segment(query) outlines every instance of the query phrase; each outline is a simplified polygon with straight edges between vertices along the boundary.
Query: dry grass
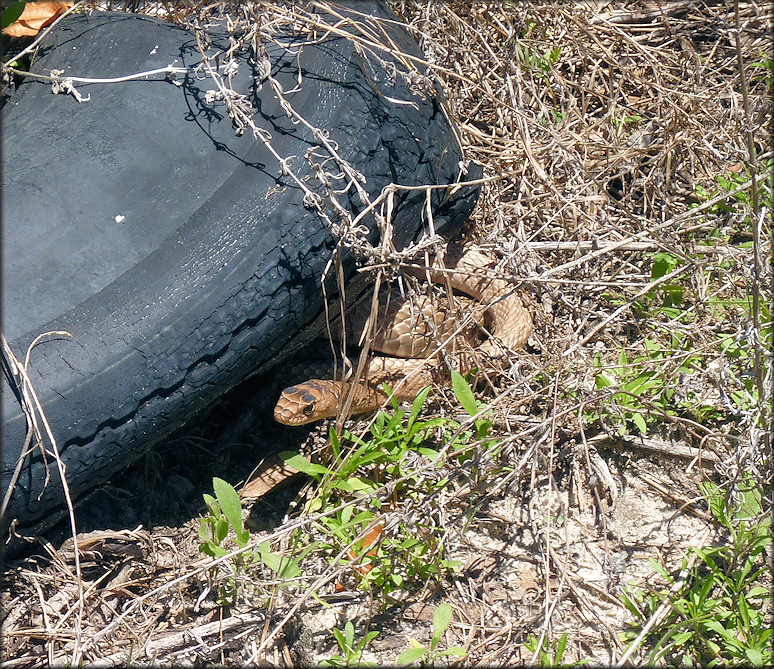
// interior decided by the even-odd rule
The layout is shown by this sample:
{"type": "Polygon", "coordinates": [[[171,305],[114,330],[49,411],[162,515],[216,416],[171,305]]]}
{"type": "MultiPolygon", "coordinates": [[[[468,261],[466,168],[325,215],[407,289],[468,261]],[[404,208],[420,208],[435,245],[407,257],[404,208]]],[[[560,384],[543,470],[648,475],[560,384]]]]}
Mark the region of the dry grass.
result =
{"type": "MultiPolygon", "coordinates": [[[[214,595],[230,574],[228,556],[215,562],[198,553],[197,521],[174,528],[124,530],[82,539],[81,579],[76,578],[67,545],[8,569],[3,628],[7,667],[84,662],[143,663],[265,662],[288,665],[330,657],[335,649],[330,629],[351,620],[381,631],[371,650],[380,662],[393,662],[414,636],[427,644],[433,608],[447,600],[456,611],[445,642],[465,647],[468,663],[528,663],[527,635],[570,636],[565,661],[583,658],[613,664],[626,650],[616,635],[628,619],[618,597],[627,581],[649,577],[648,556],[673,566],[686,549],[714,537],[698,484],[709,475],[730,489],[744,471],[770,490],[770,434],[762,428],[771,417],[771,356],[760,343],[772,300],[770,211],[757,195],[740,202],[718,185],[718,177],[738,177],[747,194],[771,176],[772,91],[758,62],[771,57],[771,7],[742,1],[737,18],[731,2],[397,3],[394,9],[416,32],[432,72],[442,85],[470,156],[484,164],[487,183],[465,237],[498,254],[502,275],[530,296],[537,324],[527,352],[515,356],[510,369],[490,369],[478,387],[490,408],[501,450],[463,467],[447,452],[443,471],[450,483],[420,502],[397,498],[377,516],[388,536],[406,522],[425,531],[462,568],[437,580],[408,584],[397,603],[386,607],[380,591],[364,588],[359,563],[347,559],[347,550],[313,550],[303,559],[301,575],[283,584],[261,563],[240,573],[237,605],[217,607],[214,595]],[[598,381],[603,371],[624,379],[628,369],[664,380],[676,390],[670,404],[643,393],[633,409],[598,381]],[[747,354],[744,364],[719,342],[732,343],[747,354]],[[664,273],[652,271],[659,257],[667,258],[664,273]],[[634,412],[648,424],[641,435],[634,412]]],[[[319,521],[337,511],[300,512],[315,489],[305,486],[281,523],[253,535],[252,546],[269,539],[274,551],[292,555],[301,530],[311,547],[329,541],[319,521]]],[[[427,406],[437,415],[460,416],[458,402],[447,389],[437,389],[427,406]]],[[[256,418],[247,437],[260,446],[272,441],[271,430],[256,418]]],[[[437,476],[420,458],[415,467],[421,482],[437,476]]],[[[203,2],[186,16],[191,21],[209,4],[203,2]]],[[[319,445],[325,433],[318,429],[309,440],[319,445]]]]}

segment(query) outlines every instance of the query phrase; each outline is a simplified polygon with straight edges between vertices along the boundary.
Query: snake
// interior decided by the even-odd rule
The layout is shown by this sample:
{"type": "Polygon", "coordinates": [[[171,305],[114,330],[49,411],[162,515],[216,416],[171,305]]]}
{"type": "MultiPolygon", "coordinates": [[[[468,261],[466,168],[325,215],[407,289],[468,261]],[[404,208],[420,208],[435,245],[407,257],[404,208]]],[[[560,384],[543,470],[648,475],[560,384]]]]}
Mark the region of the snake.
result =
{"type": "MultiPolygon", "coordinates": [[[[454,348],[456,332],[467,328],[467,341],[471,340],[470,328],[458,327],[453,303],[424,296],[418,300],[392,300],[379,308],[370,349],[379,353],[371,357],[361,378],[353,382],[355,386],[349,412],[354,415],[378,410],[391,398],[399,402],[410,401],[437,378],[443,352],[454,348]]],[[[479,329],[488,318],[488,335],[472,351],[491,358],[502,357],[507,351],[522,348],[532,332],[533,320],[525,301],[508,280],[492,275],[495,259],[479,250],[450,245],[442,258],[413,273],[427,278],[431,283],[443,285],[468,296],[472,301],[463,302],[462,310],[479,329]]],[[[350,382],[321,378],[311,378],[283,390],[274,408],[274,419],[283,425],[297,426],[336,416],[350,387],[350,382]]],[[[361,336],[371,313],[370,302],[351,313],[349,330],[361,336]]],[[[460,373],[470,372],[472,356],[463,356],[460,373]]]]}

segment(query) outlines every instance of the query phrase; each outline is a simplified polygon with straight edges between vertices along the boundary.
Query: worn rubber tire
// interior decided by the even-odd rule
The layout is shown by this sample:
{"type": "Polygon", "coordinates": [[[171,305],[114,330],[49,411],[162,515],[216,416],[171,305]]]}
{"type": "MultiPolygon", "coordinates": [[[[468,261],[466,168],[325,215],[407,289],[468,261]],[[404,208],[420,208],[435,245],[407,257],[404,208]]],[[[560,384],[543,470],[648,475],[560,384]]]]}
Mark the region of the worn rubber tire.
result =
{"type": "MultiPolygon", "coordinates": [[[[276,160],[249,130],[238,138],[222,101],[207,101],[206,91],[215,87],[211,78],[185,75],[172,82],[160,75],[144,81],[75,86],[90,101],[79,103],[70,95],[52,95],[50,84],[25,79],[3,109],[3,323],[11,348],[20,361],[38,333],[65,330],[73,337],[48,339],[32,350],[29,376],[57,441],[71,494],[76,500],[169,435],[247,376],[271,367],[307,339],[324,308],[320,280],[335,242],[324,220],[303,205],[301,189],[280,172],[276,160]]],[[[355,53],[350,40],[332,37],[304,47],[300,55],[271,46],[273,73],[288,91],[296,86],[298,62],[303,69],[303,84],[286,98],[314,126],[327,130],[346,160],[365,175],[367,193],[374,198],[386,184],[447,184],[458,179],[460,148],[437,98],[412,95],[399,76],[392,82],[382,66],[355,53]],[[410,101],[414,105],[396,104],[387,98],[410,101]]],[[[193,34],[168,23],[122,12],[70,16],[46,37],[31,70],[42,74],[56,68],[74,76],[115,77],[166,66],[191,67],[201,60],[193,34]]],[[[267,83],[260,87],[249,54],[240,54],[233,87],[252,101],[255,123],[269,132],[280,156],[295,156],[291,166],[317,193],[324,193],[303,156],[316,142],[310,133],[288,119],[267,83]]],[[[48,527],[65,513],[63,486],[50,455],[45,463],[38,450],[27,456],[4,520],[23,533],[48,527]]],[[[3,492],[7,489],[24,441],[26,422],[6,371],[3,382],[3,492]]],[[[477,189],[463,188],[452,196],[438,189],[433,198],[435,229],[455,232],[466,218],[477,198],[477,189]]],[[[394,221],[396,246],[421,235],[425,193],[418,191],[397,197],[394,221]]],[[[408,52],[422,56],[412,38],[402,29],[391,27],[392,37],[408,52]]],[[[383,3],[359,3],[357,10],[395,19],[383,3]]],[[[355,258],[344,253],[345,278],[355,275],[355,258]]],[[[228,44],[226,35],[212,32],[214,46],[228,44]]],[[[348,208],[357,212],[361,204],[352,198],[348,208]]]]}

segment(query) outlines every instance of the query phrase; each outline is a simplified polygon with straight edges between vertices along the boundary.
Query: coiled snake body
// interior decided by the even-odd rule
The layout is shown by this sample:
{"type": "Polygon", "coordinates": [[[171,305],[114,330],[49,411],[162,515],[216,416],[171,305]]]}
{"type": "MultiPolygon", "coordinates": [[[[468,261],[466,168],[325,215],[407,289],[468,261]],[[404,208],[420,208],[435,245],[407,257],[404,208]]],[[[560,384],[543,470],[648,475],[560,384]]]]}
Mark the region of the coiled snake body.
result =
{"type": "MultiPolygon", "coordinates": [[[[370,349],[387,355],[371,357],[362,379],[357,382],[349,412],[356,414],[376,410],[389,399],[384,384],[390,387],[396,401],[411,401],[424,386],[431,385],[440,362],[439,355],[441,350],[448,352],[454,345],[455,335],[463,328],[457,327],[450,308],[436,301],[425,298],[416,303],[392,301],[380,309],[370,349]]],[[[490,271],[494,263],[492,258],[476,250],[463,251],[460,247],[450,246],[442,261],[416,273],[434,283],[441,284],[470,296],[475,302],[467,302],[473,320],[481,326],[482,312],[487,312],[489,336],[474,351],[489,357],[500,357],[503,351],[523,347],[532,330],[532,317],[521,298],[506,280],[492,277],[490,271]]],[[[275,407],[274,416],[278,422],[288,425],[299,425],[336,416],[350,385],[346,382],[324,379],[311,379],[285,389],[275,407]]],[[[358,334],[362,332],[370,314],[370,304],[347,315],[352,325],[348,329],[358,334]]],[[[459,371],[469,371],[471,364],[463,362],[459,371]]]]}

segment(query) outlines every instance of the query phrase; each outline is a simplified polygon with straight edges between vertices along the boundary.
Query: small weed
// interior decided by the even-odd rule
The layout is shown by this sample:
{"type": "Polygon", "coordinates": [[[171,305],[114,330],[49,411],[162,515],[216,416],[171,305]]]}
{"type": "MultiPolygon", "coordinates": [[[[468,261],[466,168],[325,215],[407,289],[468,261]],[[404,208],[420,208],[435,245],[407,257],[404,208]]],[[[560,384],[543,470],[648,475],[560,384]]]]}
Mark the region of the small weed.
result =
{"type": "Polygon", "coordinates": [[[659,418],[666,416],[691,415],[705,421],[711,418],[719,419],[720,413],[714,405],[704,403],[697,398],[693,392],[674,383],[675,378],[688,377],[702,367],[702,355],[690,350],[688,338],[676,331],[671,337],[671,347],[667,348],[653,339],[645,339],[641,342],[644,353],[629,358],[624,349],[620,347],[617,365],[604,365],[599,354],[595,355],[594,366],[598,371],[595,376],[595,386],[597,390],[605,390],[610,394],[605,397],[598,414],[588,412],[585,419],[590,423],[601,418],[622,437],[633,432],[645,435],[659,418]]]}
{"type": "Polygon", "coordinates": [[[543,667],[556,667],[563,666],[570,667],[583,665],[589,661],[585,659],[570,664],[562,663],[562,658],[566,649],[568,638],[565,632],[557,641],[549,642],[547,638],[543,637],[540,647],[538,647],[539,638],[533,635],[529,636],[525,644],[527,648],[533,655],[537,653],[538,666],[543,667]]]}
{"type": "Polygon", "coordinates": [[[215,497],[207,494],[203,496],[209,512],[208,516],[200,520],[199,536],[201,540],[200,551],[216,558],[226,555],[230,552],[221,545],[232,529],[234,534],[239,549],[246,547],[249,540],[249,531],[243,527],[241,512],[241,504],[238,493],[232,486],[222,479],[216,477],[212,480],[215,497]]]}
{"type": "MultiPolygon", "coordinates": [[[[652,289],[630,303],[624,295],[609,292],[602,295],[611,306],[628,305],[636,318],[636,334],[647,329],[647,334],[628,346],[618,348],[616,362],[603,351],[595,356],[595,387],[602,396],[597,412],[586,412],[585,419],[589,424],[598,420],[621,436],[631,433],[646,434],[664,417],[686,417],[702,424],[723,422],[730,415],[756,410],[762,400],[753,369],[757,347],[768,352],[772,346],[772,317],[767,302],[759,301],[758,309],[760,332],[751,332],[753,302],[744,286],[726,284],[722,291],[712,292],[708,287],[724,283],[729,271],[738,271],[733,254],[702,253],[702,248],[723,244],[742,249],[752,245],[752,186],[734,193],[736,188],[751,181],[748,174],[731,172],[716,177],[717,188],[713,193],[697,185],[696,193],[699,200],[708,201],[725,192],[729,196],[708,208],[708,216],[716,218],[719,224],[709,235],[697,240],[695,256],[690,261],[666,251],[650,252],[652,289]],[[693,388],[702,388],[701,377],[692,385],[691,376],[707,374],[710,362],[716,371],[710,373],[718,378],[719,399],[707,394],[697,395],[693,388]],[[700,341],[695,324],[708,317],[718,323],[711,338],[700,341]]],[[[771,185],[763,174],[758,181],[759,204],[773,208],[771,185]]],[[[766,163],[766,175],[771,176],[774,160],[766,163]]],[[[764,422],[760,410],[757,423],[764,422]]]]}
{"type": "Polygon", "coordinates": [[[355,643],[355,632],[353,623],[347,620],[343,632],[335,627],[332,631],[342,654],[334,654],[327,660],[320,662],[320,666],[329,667],[367,667],[378,666],[372,663],[363,663],[361,660],[365,647],[374,639],[379,635],[379,631],[370,631],[355,643]]]}
{"type": "MultiPolygon", "coordinates": [[[[222,479],[216,477],[212,479],[215,497],[204,493],[203,497],[210,515],[200,519],[199,536],[201,541],[199,551],[218,559],[230,553],[223,545],[231,530],[238,548],[245,548],[249,541],[249,531],[243,527],[239,495],[233,487],[222,479]]],[[[232,574],[220,589],[218,600],[219,605],[224,606],[235,603],[238,591],[236,577],[249,561],[243,552],[233,557],[230,563],[232,574]]]]}
{"type": "MultiPolygon", "coordinates": [[[[728,198],[712,205],[706,210],[710,215],[725,216],[729,214],[738,214],[737,219],[749,230],[751,225],[751,221],[748,213],[753,201],[752,187],[734,192],[738,187],[750,181],[751,176],[745,169],[736,173],[731,171],[725,175],[717,175],[715,179],[718,187],[711,192],[700,185],[695,185],[695,192],[699,202],[708,202],[724,192],[728,193],[728,198]],[[738,207],[739,204],[747,206],[746,210],[738,207]]],[[[771,181],[774,174],[774,159],[770,158],[764,164],[763,169],[758,176],[758,190],[757,194],[760,204],[767,207],[770,211],[774,210],[774,194],[771,181]]]]}
{"type": "Polygon", "coordinates": [[[534,40],[533,36],[536,32],[537,24],[533,21],[528,21],[526,26],[522,33],[522,41],[515,44],[516,60],[523,69],[532,71],[537,78],[547,83],[549,82],[548,74],[561,55],[561,46],[554,46],[547,50],[538,48],[525,43],[525,41],[534,40]]]}
{"type": "MultiPolygon", "coordinates": [[[[688,275],[678,274],[667,283],[663,282],[655,286],[642,297],[632,303],[631,308],[635,315],[641,319],[647,319],[656,316],[663,316],[670,319],[679,319],[683,322],[690,322],[694,317],[686,308],[686,289],[683,283],[688,275]]],[[[673,273],[682,263],[681,259],[667,252],[647,253],[652,261],[650,281],[655,282],[673,273]]],[[[622,296],[611,293],[604,293],[603,297],[613,306],[619,306],[627,302],[622,296]]]]}
{"type": "Polygon", "coordinates": [[[418,663],[431,665],[441,657],[452,656],[465,657],[467,653],[463,647],[454,646],[442,651],[436,650],[441,638],[450,624],[452,615],[452,607],[444,601],[436,610],[433,619],[433,633],[429,648],[421,645],[416,639],[409,639],[410,647],[403,651],[398,658],[397,664],[402,666],[418,663]]]}
{"type": "MultiPolygon", "coordinates": [[[[730,540],[723,545],[691,550],[698,560],[676,592],[669,590],[674,588],[676,580],[657,560],[651,560],[652,567],[668,583],[666,588],[645,590],[628,587],[622,598],[623,604],[635,618],[635,624],[621,636],[626,640],[634,639],[665,601],[669,601],[666,617],[652,629],[645,639],[649,652],[647,659],[649,665],[663,662],[694,666],[771,666],[773,661],[770,622],[765,619],[764,602],[771,599],[771,592],[761,582],[768,569],[765,560],[765,548],[771,544],[771,517],[761,515],[761,493],[745,480],[746,489],[741,492],[739,501],[733,505],[721,489],[707,481],[703,486],[710,510],[716,522],[730,534],[730,540]]],[[[684,558],[681,569],[686,571],[688,558],[684,558]]]]}
{"type": "Polygon", "coordinates": [[[643,120],[643,117],[637,114],[631,114],[618,117],[613,116],[611,120],[614,126],[618,129],[631,125],[637,124],[639,122],[643,120]]]}
{"type": "MultiPolygon", "coordinates": [[[[198,550],[216,559],[225,556],[232,551],[223,546],[231,533],[238,549],[246,549],[250,540],[250,533],[243,525],[241,511],[241,502],[237,492],[228,482],[216,477],[212,479],[215,497],[207,494],[202,495],[209,511],[206,517],[200,519],[199,536],[201,542],[198,550]]],[[[283,579],[293,579],[302,573],[299,564],[306,552],[291,560],[271,551],[269,542],[262,542],[257,548],[257,552],[242,551],[233,556],[229,563],[232,574],[219,591],[218,604],[222,606],[234,605],[238,594],[237,579],[240,572],[259,561],[283,579]]]]}
{"type": "Polygon", "coordinates": [[[752,76],[751,81],[755,82],[762,81],[769,90],[774,90],[774,59],[769,55],[764,52],[761,52],[761,60],[755,62],[751,64],[751,67],[759,71],[752,76]]]}

